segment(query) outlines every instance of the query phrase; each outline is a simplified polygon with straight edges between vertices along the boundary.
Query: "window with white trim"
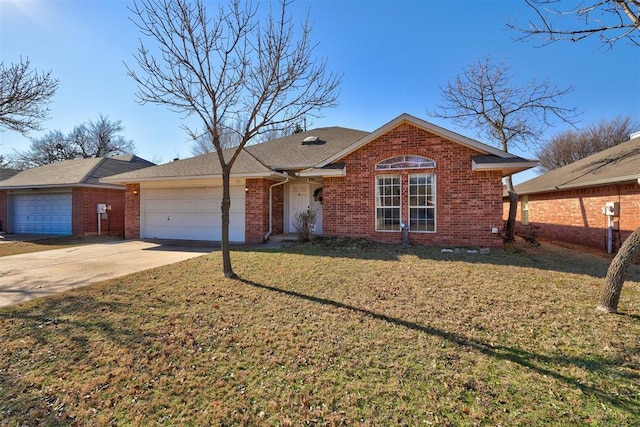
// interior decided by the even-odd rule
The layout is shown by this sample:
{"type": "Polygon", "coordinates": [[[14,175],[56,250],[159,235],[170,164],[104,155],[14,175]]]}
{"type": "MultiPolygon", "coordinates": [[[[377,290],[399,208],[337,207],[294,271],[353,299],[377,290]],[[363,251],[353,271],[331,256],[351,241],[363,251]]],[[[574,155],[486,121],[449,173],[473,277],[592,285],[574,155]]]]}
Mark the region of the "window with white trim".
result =
{"type": "Polygon", "coordinates": [[[409,227],[410,231],[425,232],[435,232],[435,176],[432,174],[409,174],[409,227]]]}
{"type": "Polygon", "coordinates": [[[396,231],[400,230],[401,207],[401,187],[400,182],[401,180],[399,175],[380,175],[376,177],[376,231],[396,231]]]}

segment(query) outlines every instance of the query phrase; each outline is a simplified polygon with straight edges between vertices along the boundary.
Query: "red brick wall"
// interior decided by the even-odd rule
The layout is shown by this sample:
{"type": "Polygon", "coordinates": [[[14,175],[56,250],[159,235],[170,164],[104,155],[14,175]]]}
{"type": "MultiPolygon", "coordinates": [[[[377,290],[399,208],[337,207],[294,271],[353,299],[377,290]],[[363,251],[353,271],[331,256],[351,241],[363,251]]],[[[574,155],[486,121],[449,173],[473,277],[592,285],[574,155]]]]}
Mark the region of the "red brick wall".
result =
{"type": "Polygon", "coordinates": [[[375,232],[375,176],[387,173],[401,175],[402,195],[401,220],[408,223],[408,194],[407,177],[409,173],[434,173],[436,178],[436,233],[410,232],[410,243],[450,246],[455,245],[489,247],[499,247],[502,243],[499,237],[491,232],[492,227],[500,227],[502,223],[502,185],[500,172],[472,172],[471,167],[472,156],[480,153],[407,124],[403,124],[366,145],[342,160],[346,163],[347,177],[325,178],[323,193],[324,236],[363,237],[383,242],[401,243],[401,232],[375,232]],[[375,171],[375,163],[390,157],[403,154],[425,156],[436,161],[436,169],[428,169],[393,171],[375,171]]]}
{"type": "MultiPolygon", "coordinates": [[[[620,216],[618,224],[615,228],[620,230],[615,249],[619,248],[621,242],[628,237],[631,232],[640,226],[640,185],[636,182],[631,183],[561,191],[551,193],[528,195],[529,215],[529,222],[537,228],[538,237],[583,245],[606,250],[606,240],[607,226],[606,217],[601,213],[606,202],[620,202],[620,216]]],[[[517,230],[522,227],[522,202],[518,205],[517,230]]],[[[505,212],[505,219],[508,208],[508,203],[505,212]]],[[[616,238],[618,233],[613,233],[616,238]]]]}
{"type": "Polygon", "coordinates": [[[124,235],[124,192],[120,190],[97,188],[74,188],[72,192],[72,235],[92,235],[97,234],[97,228],[98,220],[96,208],[98,203],[103,203],[111,206],[111,210],[108,214],[108,219],[101,219],[101,234],[120,236],[124,235]]]}
{"type": "Polygon", "coordinates": [[[1,223],[0,232],[7,232],[7,222],[8,214],[7,199],[8,199],[6,190],[0,190],[0,221],[1,223]]]}
{"type": "MultiPolygon", "coordinates": [[[[245,200],[245,241],[248,243],[261,243],[269,229],[269,187],[277,182],[264,179],[247,179],[246,186],[248,189],[245,200]]],[[[272,188],[272,234],[282,233],[283,218],[284,214],[283,194],[283,185],[272,188]]]]}
{"type": "Polygon", "coordinates": [[[127,184],[125,193],[124,194],[125,212],[124,221],[124,239],[140,239],[140,184],[127,184]]]}

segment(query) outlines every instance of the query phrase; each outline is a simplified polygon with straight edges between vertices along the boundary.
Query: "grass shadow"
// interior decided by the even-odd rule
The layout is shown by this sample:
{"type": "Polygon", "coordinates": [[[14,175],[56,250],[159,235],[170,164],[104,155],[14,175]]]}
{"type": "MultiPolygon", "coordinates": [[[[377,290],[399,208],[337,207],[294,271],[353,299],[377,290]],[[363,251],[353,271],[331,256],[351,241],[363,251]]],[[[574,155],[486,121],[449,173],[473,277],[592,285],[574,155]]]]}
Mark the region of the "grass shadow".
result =
{"type": "Polygon", "coordinates": [[[238,281],[249,286],[297,298],[314,303],[333,307],[354,312],[384,322],[443,339],[453,345],[467,349],[471,349],[489,357],[504,361],[508,361],[535,372],[540,375],[551,377],[579,390],[584,393],[606,402],[632,414],[638,413],[640,406],[637,402],[619,395],[614,395],[584,383],[575,378],[563,374],[551,368],[553,366],[562,366],[573,365],[606,376],[618,375],[616,361],[602,358],[596,360],[583,358],[543,355],[504,345],[495,345],[479,340],[441,329],[408,321],[337,301],[282,288],[263,284],[253,281],[239,278],[238,281]]]}

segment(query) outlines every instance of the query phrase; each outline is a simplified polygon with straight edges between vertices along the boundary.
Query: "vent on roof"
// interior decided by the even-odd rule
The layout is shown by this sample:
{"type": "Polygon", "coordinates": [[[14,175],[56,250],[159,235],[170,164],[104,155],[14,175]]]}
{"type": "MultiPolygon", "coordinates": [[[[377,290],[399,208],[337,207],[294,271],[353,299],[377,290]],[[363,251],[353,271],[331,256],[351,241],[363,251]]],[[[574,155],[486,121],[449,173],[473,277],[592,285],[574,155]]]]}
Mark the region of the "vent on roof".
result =
{"type": "Polygon", "coordinates": [[[304,138],[302,142],[302,145],[316,145],[323,144],[324,142],[320,140],[321,139],[317,136],[309,136],[305,138],[304,138]]]}

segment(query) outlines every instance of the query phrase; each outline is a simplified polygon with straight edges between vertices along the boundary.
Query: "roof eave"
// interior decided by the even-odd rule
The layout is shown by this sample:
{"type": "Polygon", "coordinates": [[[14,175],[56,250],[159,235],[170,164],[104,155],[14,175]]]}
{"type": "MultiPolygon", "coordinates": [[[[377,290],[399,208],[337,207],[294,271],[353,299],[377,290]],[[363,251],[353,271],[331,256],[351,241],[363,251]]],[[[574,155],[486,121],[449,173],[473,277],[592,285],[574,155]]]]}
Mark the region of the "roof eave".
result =
{"type": "Polygon", "coordinates": [[[36,185],[27,185],[5,186],[0,186],[0,190],[14,190],[37,189],[66,188],[76,188],[80,187],[87,188],[95,188],[116,189],[120,190],[124,189],[124,185],[112,184],[97,184],[75,183],[69,183],[67,184],[58,184],[36,185]]]}
{"type": "Polygon", "coordinates": [[[472,171],[501,171],[503,176],[513,175],[513,174],[537,167],[539,163],[534,161],[516,162],[511,162],[507,163],[503,162],[493,163],[477,163],[472,160],[472,171]]]}
{"type": "MultiPolygon", "coordinates": [[[[221,179],[223,175],[219,174],[213,175],[202,175],[180,176],[145,177],[142,177],[125,179],[114,177],[109,177],[100,179],[101,182],[110,183],[129,184],[133,183],[146,182],[171,181],[196,180],[211,179],[221,179]]],[[[288,175],[284,173],[274,171],[262,172],[231,174],[230,179],[245,178],[273,178],[273,177],[285,179],[288,175]]]]}
{"type": "Polygon", "coordinates": [[[326,169],[312,168],[298,172],[296,175],[300,177],[312,178],[325,177],[342,177],[346,176],[346,167],[336,169],[326,169]]]}
{"type": "Polygon", "coordinates": [[[579,188],[584,188],[588,187],[599,186],[629,182],[637,182],[640,186],[640,174],[635,174],[626,176],[590,181],[585,183],[571,184],[560,185],[551,187],[547,187],[526,191],[518,191],[518,194],[536,194],[569,190],[579,188]]]}

